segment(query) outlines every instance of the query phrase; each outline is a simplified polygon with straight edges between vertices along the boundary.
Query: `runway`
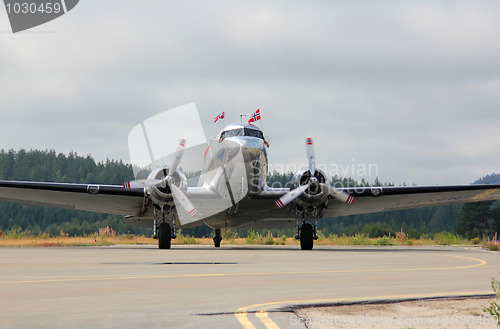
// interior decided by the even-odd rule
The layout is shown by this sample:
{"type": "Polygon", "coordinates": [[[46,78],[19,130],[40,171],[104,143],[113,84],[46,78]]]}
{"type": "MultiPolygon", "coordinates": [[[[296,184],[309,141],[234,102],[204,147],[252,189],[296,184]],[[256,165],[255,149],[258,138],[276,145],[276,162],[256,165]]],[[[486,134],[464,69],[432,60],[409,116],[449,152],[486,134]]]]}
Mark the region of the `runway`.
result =
{"type": "Polygon", "coordinates": [[[421,298],[425,297],[491,294],[490,282],[492,277],[500,278],[500,254],[470,247],[339,247],[316,246],[312,251],[298,250],[296,246],[223,246],[219,250],[209,246],[175,246],[170,250],[159,250],[153,246],[113,246],[77,248],[0,248],[0,328],[246,328],[302,328],[291,321],[293,307],[373,300],[421,298]]]}

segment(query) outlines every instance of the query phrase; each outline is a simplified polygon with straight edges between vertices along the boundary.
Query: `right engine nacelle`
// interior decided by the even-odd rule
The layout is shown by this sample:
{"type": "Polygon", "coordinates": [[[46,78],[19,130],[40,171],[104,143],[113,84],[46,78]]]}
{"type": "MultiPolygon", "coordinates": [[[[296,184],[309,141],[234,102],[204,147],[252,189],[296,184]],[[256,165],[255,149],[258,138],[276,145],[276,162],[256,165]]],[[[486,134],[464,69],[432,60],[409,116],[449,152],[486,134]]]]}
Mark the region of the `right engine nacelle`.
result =
{"type": "Polygon", "coordinates": [[[294,189],[300,186],[309,184],[311,181],[311,186],[300,196],[295,200],[296,204],[304,208],[315,207],[325,204],[328,199],[328,195],[324,193],[320,185],[324,183],[329,184],[329,179],[323,171],[316,169],[313,177],[308,169],[303,169],[293,176],[291,183],[291,189],[294,189]]]}

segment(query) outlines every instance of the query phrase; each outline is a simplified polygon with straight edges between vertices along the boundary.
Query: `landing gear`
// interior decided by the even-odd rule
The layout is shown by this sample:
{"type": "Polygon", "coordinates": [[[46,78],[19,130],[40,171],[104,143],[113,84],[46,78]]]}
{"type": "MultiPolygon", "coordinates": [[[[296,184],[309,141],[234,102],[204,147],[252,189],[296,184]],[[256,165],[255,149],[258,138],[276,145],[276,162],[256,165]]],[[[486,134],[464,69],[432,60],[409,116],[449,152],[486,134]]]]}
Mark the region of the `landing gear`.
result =
{"type": "Polygon", "coordinates": [[[162,217],[161,220],[157,219],[157,213],[155,208],[154,214],[153,227],[153,237],[158,239],[159,249],[171,249],[171,240],[176,238],[176,224],[175,218],[173,215],[171,219],[166,219],[166,212],[162,209],[161,213],[162,217]]]}
{"type": "Polygon", "coordinates": [[[295,239],[300,240],[301,250],[313,250],[314,240],[318,239],[317,233],[318,231],[317,217],[315,215],[314,218],[308,220],[313,222],[313,224],[308,223],[305,219],[300,217],[296,219],[296,234],[295,239]]]}
{"type": "Polygon", "coordinates": [[[215,229],[215,235],[213,239],[214,243],[214,246],[217,248],[219,248],[221,243],[222,238],[221,233],[221,229],[215,229]]]}

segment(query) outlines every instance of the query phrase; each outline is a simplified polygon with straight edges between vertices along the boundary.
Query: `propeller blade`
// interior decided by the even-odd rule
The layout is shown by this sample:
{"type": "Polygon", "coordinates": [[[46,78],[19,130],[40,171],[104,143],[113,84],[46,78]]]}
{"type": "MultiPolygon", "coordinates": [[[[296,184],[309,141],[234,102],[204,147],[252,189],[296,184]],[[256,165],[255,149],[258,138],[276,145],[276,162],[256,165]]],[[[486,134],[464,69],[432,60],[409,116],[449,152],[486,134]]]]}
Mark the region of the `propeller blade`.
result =
{"type": "Polygon", "coordinates": [[[186,141],[185,139],[181,139],[178,149],[171,165],[169,169],[169,175],[176,171],[177,168],[179,164],[185,149],[186,141]]]}
{"type": "Polygon", "coordinates": [[[170,186],[173,195],[176,202],[181,205],[184,210],[192,217],[196,217],[197,211],[194,206],[188,198],[181,189],[179,189],[176,185],[172,184],[170,186]]]}
{"type": "Polygon", "coordinates": [[[309,184],[305,185],[303,185],[289,192],[284,195],[279,199],[275,201],[275,205],[279,208],[283,207],[297,198],[309,188],[309,184]]]}
{"type": "Polygon", "coordinates": [[[151,180],[142,179],[140,180],[128,181],[123,183],[123,187],[126,189],[144,188],[147,187],[154,186],[158,185],[162,183],[162,180],[155,179],[151,180]]]}
{"type": "Polygon", "coordinates": [[[342,190],[338,189],[326,184],[321,184],[322,187],[326,190],[328,194],[336,199],[349,205],[351,205],[354,201],[354,197],[346,192],[342,190]]]}
{"type": "Polygon", "coordinates": [[[306,141],[306,151],[308,159],[309,166],[309,170],[311,174],[313,177],[316,170],[315,169],[315,157],[314,153],[313,142],[311,138],[307,138],[306,141]]]}

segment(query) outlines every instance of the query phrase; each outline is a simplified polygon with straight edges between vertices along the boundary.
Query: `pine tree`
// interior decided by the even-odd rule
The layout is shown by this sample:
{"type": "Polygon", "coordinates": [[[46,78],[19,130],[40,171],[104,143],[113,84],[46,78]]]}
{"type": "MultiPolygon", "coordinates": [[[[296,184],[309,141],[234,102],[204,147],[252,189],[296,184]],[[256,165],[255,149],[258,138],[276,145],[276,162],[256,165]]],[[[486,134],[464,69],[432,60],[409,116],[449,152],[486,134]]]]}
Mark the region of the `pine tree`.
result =
{"type": "Polygon", "coordinates": [[[457,227],[457,233],[469,238],[491,236],[495,230],[495,221],[492,215],[491,207],[494,201],[483,201],[481,202],[467,203],[463,205],[462,209],[459,216],[459,221],[457,227]]]}

